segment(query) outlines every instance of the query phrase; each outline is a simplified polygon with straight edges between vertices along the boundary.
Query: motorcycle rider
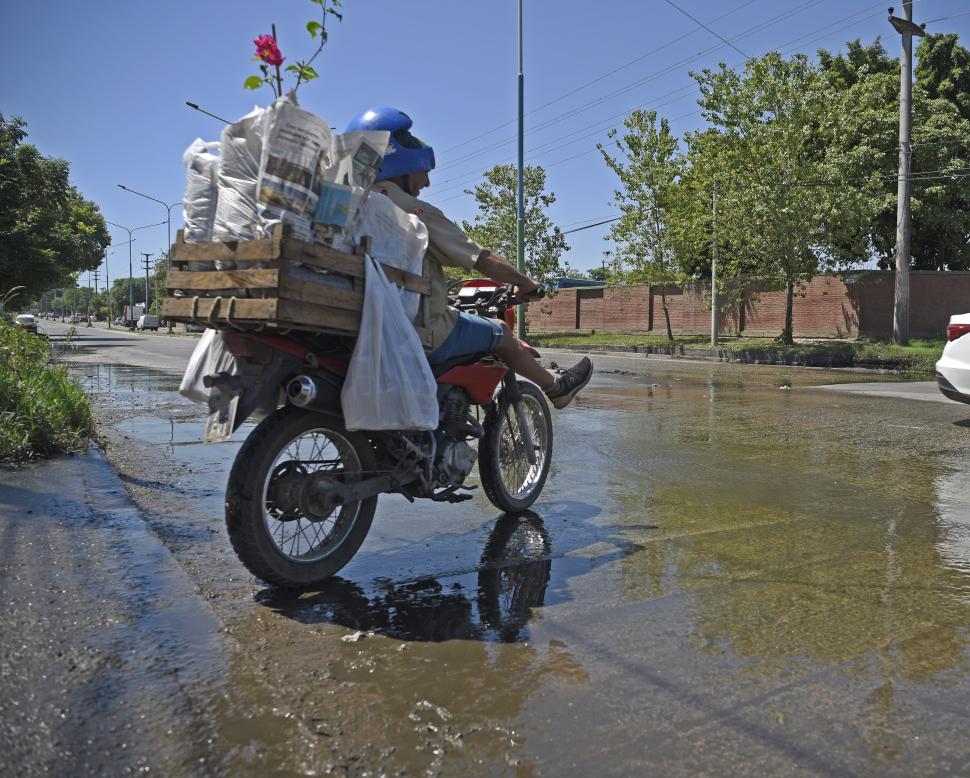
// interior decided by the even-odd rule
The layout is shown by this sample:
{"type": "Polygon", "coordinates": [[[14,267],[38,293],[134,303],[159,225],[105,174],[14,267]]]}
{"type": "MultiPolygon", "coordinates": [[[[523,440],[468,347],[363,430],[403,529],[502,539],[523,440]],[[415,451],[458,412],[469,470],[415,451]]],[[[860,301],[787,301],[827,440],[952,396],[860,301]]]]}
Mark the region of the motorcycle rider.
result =
{"type": "Polygon", "coordinates": [[[544,369],[513,335],[505,322],[457,311],[447,304],[447,285],[442,266],[472,269],[495,281],[514,285],[516,294],[524,297],[536,291],[540,285],[493,251],[478,245],[441,211],[418,197],[419,192],[430,185],[429,172],[435,168],[434,150],[411,133],[412,119],[400,110],[389,107],[377,107],[361,113],[350,122],[345,131],[386,131],[390,133],[390,142],[372,190],[389,197],[397,207],[421,219],[429,233],[428,259],[431,288],[431,351],[428,356],[430,365],[437,365],[460,356],[493,352],[516,373],[537,384],[557,409],[565,408],[590,380],[593,368],[589,357],[583,357],[576,365],[555,375],[544,369]]]}

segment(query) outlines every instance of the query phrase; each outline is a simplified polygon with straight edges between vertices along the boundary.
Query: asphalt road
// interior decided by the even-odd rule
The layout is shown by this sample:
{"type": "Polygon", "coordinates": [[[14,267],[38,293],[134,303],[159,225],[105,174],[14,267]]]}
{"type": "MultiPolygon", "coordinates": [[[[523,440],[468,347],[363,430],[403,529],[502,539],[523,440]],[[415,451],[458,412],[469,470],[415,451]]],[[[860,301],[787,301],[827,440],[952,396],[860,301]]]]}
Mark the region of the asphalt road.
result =
{"type": "MultiPolygon", "coordinates": [[[[554,417],[556,440],[551,477],[533,514],[502,518],[482,496],[453,507],[383,497],[370,535],[358,555],[326,590],[295,597],[282,595],[249,576],[231,552],[222,523],[223,487],[238,442],[202,447],[200,410],[174,393],[193,338],[80,331],[72,368],[95,400],[109,459],[146,524],[212,611],[223,647],[213,653],[212,686],[189,698],[207,735],[203,751],[205,774],[484,775],[957,775],[970,773],[968,628],[970,621],[970,476],[967,472],[970,405],[912,400],[892,377],[850,372],[593,356],[599,372],[574,405],[554,417]],[[831,390],[842,384],[874,384],[894,397],[831,390]]],[[[174,764],[185,735],[175,734],[169,750],[153,743],[146,765],[174,764]]],[[[102,599],[110,583],[95,575],[91,599],[102,599]]],[[[163,711],[179,734],[193,719],[163,711]]],[[[546,356],[565,366],[578,355],[552,352],[546,356]]],[[[99,740],[109,753],[118,741],[105,731],[99,740]]],[[[70,688],[72,679],[53,668],[58,683],[70,688]]]]}

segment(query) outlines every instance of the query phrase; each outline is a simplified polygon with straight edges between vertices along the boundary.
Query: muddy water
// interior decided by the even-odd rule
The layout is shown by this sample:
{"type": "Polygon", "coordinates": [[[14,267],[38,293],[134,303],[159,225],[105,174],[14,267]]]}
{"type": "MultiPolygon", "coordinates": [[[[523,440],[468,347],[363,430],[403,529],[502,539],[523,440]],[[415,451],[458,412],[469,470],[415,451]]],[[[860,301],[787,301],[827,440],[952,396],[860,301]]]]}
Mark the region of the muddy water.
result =
{"type": "Polygon", "coordinates": [[[324,590],[295,597],[261,586],[234,559],[222,526],[222,490],[238,443],[201,447],[199,410],[174,394],[177,376],[138,368],[86,364],[78,369],[99,405],[109,456],[146,519],[212,603],[234,647],[225,697],[216,701],[216,768],[226,773],[513,775],[570,774],[914,774],[970,772],[968,626],[970,622],[970,407],[809,391],[807,387],[847,379],[834,372],[660,363],[646,375],[599,374],[573,407],[555,416],[556,447],[550,480],[533,514],[503,518],[482,498],[452,507],[383,497],[370,536],[354,561],[324,590]]]}

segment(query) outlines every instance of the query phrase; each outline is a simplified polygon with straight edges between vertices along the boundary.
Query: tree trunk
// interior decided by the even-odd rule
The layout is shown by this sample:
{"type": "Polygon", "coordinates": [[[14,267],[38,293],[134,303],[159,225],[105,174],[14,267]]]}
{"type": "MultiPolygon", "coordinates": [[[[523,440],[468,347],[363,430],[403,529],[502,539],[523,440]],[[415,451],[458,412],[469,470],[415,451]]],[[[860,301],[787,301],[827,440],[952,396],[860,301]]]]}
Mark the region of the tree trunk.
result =
{"type": "Polygon", "coordinates": [[[783,343],[789,345],[793,345],[793,296],[794,284],[790,279],[787,283],[785,318],[785,324],[782,336],[783,343]]]}
{"type": "Polygon", "coordinates": [[[661,296],[662,306],[664,313],[668,339],[671,343],[674,340],[671,327],[669,311],[667,304],[665,292],[665,286],[661,286],[661,296]]]}

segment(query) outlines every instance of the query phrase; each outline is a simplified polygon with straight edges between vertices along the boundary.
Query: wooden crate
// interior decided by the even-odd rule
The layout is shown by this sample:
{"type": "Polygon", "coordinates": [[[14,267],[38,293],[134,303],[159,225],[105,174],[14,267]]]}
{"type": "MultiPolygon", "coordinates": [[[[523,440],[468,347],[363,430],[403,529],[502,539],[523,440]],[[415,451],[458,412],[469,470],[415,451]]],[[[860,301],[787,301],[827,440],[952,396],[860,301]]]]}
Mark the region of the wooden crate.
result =
{"type": "MultiPolygon", "coordinates": [[[[369,251],[369,239],[350,254],[295,240],[284,225],[277,225],[270,239],[216,243],[185,243],[181,229],[172,250],[172,268],[167,279],[167,295],[162,312],[166,319],[221,329],[291,329],[355,336],[359,329],[364,292],[364,254],[369,251]],[[326,270],[351,281],[352,289],[336,288],[303,272],[299,278],[295,276],[297,264],[326,270]],[[185,270],[189,262],[212,265],[212,270],[185,270]],[[215,261],[233,263],[233,269],[215,270],[215,261]],[[177,289],[182,296],[174,296],[177,289]]],[[[388,279],[405,289],[421,294],[416,328],[424,346],[430,346],[430,285],[426,258],[423,276],[417,276],[383,264],[388,279]]]]}

